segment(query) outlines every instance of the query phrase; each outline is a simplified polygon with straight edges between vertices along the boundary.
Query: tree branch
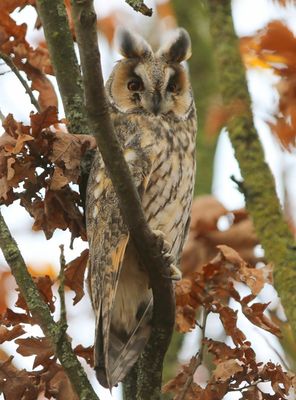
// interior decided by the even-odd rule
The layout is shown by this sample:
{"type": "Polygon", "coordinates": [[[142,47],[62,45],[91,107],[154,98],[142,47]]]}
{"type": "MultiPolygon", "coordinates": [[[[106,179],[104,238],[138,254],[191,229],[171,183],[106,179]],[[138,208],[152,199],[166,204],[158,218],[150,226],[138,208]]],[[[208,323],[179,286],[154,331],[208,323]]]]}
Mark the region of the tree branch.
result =
{"type": "Polygon", "coordinates": [[[136,11],[141,13],[146,16],[152,16],[153,11],[152,10],[151,8],[147,7],[147,5],[142,1],[144,0],[125,0],[127,4],[128,4],[136,11]]]}
{"type": "Polygon", "coordinates": [[[138,378],[138,391],[137,398],[143,400],[147,399],[151,400],[160,398],[160,393],[163,359],[171,338],[174,322],[175,304],[172,283],[163,276],[168,275],[167,263],[161,255],[161,247],[148,225],[142,208],[140,199],[116,136],[109,115],[101,69],[99,49],[97,43],[96,17],[92,0],[86,0],[82,2],[78,0],[72,0],[72,10],[75,30],[80,53],[85,91],[87,113],[92,131],[94,135],[118,197],[123,216],[128,227],[132,238],[143,264],[147,266],[154,299],[154,306],[152,328],[152,333],[141,361],[142,366],[141,374],[138,378]]]}
{"type": "Polygon", "coordinates": [[[246,82],[245,73],[240,57],[237,38],[234,31],[231,13],[231,0],[208,0],[211,19],[211,29],[220,83],[220,88],[225,105],[232,104],[237,101],[242,101],[247,106],[243,114],[233,116],[228,124],[229,135],[235,151],[244,180],[243,185],[247,208],[253,220],[258,237],[265,251],[267,260],[274,263],[274,279],[275,287],[279,294],[287,316],[296,338],[296,270],[295,266],[296,258],[296,252],[294,239],[284,219],[276,193],[274,179],[265,161],[263,150],[255,129],[251,109],[251,102],[246,82]]]}
{"type": "Polygon", "coordinates": [[[44,30],[44,32],[55,74],[61,95],[66,117],[69,122],[68,130],[73,133],[85,134],[89,133],[86,112],[84,102],[84,98],[82,80],[76,55],[74,49],[74,45],[68,22],[67,14],[63,0],[36,0],[37,8],[44,30]]]}
{"type": "Polygon", "coordinates": [[[51,341],[55,354],[61,363],[65,370],[73,387],[79,396],[79,400],[99,400],[87,378],[86,374],[71,347],[71,345],[64,332],[61,333],[59,325],[55,323],[46,304],[43,300],[32,278],[28,272],[26,265],[17,245],[10,232],[0,211],[0,247],[15,279],[33,317],[39,324],[47,338],[51,341]]]}
{"type": "Polygon", "coordinates": [[[0,57],[7,65],[12,71],[16,76],[25,89],[26,92],[29,96],[32,104],[36,109],[39,112],[41,112],[40,106],[31,89],[26,81],[21,75],[18,69],[11,58],[11,57],[1,52],[0,53],[0,57]]]}

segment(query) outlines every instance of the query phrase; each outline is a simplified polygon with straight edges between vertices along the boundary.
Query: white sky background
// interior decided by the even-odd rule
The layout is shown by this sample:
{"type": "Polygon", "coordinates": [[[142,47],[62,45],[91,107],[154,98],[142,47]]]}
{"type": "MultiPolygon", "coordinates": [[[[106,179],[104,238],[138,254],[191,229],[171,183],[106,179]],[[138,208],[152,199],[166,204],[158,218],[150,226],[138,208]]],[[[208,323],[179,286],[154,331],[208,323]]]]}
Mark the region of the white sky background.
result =
{"type": "MultiPolygon", "coordinates": [[[[277,80],[270,71],[250,70],[248,76],[250,90],[252,95],[256,126],[265,149],[266,157],[276,178],[278,194],[283,199],[283,175],[287,179],[289,186],[296,182],[296,161],[295,154],[287,153],[282,151],[263,120],[275,107],[277,95],[270,85],[277,80]]],[[[68,248],[69,234],[59,230],[49,242],[45,240],[43,233],[33,233],[30,228],[34,222],[23,209],[16,204],[7,208],[2,206],[2,212],[18,243],[27,263],[37,266],[50,263],[59,269],[59,247],[60,243],[65,243],[65,253],[67,261],[73,259],[85,248],[85,244],[79,240],[75,239],[73,252],[68,248]]],[[[234,9],[235,25],[238,35],[250,35],[256,30],[263,27],[270,19],[281,18],[286,21],[291,29],[296,33],[296,11],[294,6],[287,10],[271,5],[271,1],[263,0],[233,0],[234,9]]],[[[244,203],[243,197],[236,189],[234,184],[230,179],[231,174],[240,177],[238,165],[233,156],[233,151],[225,131],[220,136],[215,165],[215,175],[213,185],[213,192],[224,205],[230,209],[242,207],[244,203]]],[[[30,111],[34,110],[23,88],[12,72],[0,77],[0,109],[5,116],[11,111],[16,119],[29,123],[28,118],[30,111]]],[[[71,298],[68,297],[68,313],[71,324],[69,328],[69,333],[73,338],[73,345],[80,343],[86,346],[92,344],[94,333],[93,320],[89,303],[86,296],[75,308],[71,307],[71,298]]],[[[259,358],[264,361],[271,359],[276,362],[281,361],[270,347],[266,344],[266,340],[281,353],[275,337],[257,328],[252,328],[245,318],[241,316],[240,321],[244,328],[248,329],[259,358]]],[[[122,0],[97,1],[97,8],[101,16],[105,16],[120,9],[128,16],[133,19],[136,29],[141,33],[143,29],[147,29],[150,20],[131,10],[122,0]]],[[[26,7],[16,18],[19,23],[25,22],[29,25],[28,38],[33,44],[38,42],[41,33],[33,30],[35,19],[34,11],[30,7],[26,7]]],[[[118,56],[115,51],[110,52],[104,38],[100,38],[100,42],[105,78],[109,74],[113,64],[110,59],[116,60],[118,56]]],[[[191,354],[196,352],[197,333],[193,333],[188,336],[180,356],[182,361],[186,361],[191,354]]],[[[112,397],[107,390],[101,389],[94,378],[92,382],[99,395],[101,400],[117,399],[121,398],[119,389],[115,389],[112,397]]],[[[266,287],[262,297],[266,301],[273,300],[275,306],[277,305],[276,294],[272,288],[266,287]]],[[[219,337],[218,321],[208,324],[207,335],[219,337]]],[[[31,360],[16,355],[15,359],[20,367],[30,367],[31,360]]],[[[296,194],[292,192],[290,196],[290,201],[294,206],[296,202],[296,194]]],[[[12,350],[13,346],[10,342],[5,347],[8,351],[12,350]]],[[[5,66],[0,66],[0,73],[9,69],[5,66]]],[[[1,255],[0,265],[6,264],[1,255]]],[[[235,399],[239,397],[234,395],[226,399],[235,399]]],[[[153,0],[146,2],[153,7],[153,0]]]]}

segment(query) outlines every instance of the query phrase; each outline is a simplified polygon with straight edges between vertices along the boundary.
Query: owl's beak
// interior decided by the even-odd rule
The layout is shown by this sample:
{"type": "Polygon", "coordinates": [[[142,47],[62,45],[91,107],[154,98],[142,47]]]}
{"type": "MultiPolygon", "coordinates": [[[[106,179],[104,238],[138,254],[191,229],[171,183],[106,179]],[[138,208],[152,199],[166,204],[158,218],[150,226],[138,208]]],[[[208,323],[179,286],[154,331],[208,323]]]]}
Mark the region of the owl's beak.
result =
{"type": "Polygon", "coordinates": [[[160,111],[161,95],[159,91],[155,91],[152,96],[152,111],[154,115],[158,115],[160,111]]]}

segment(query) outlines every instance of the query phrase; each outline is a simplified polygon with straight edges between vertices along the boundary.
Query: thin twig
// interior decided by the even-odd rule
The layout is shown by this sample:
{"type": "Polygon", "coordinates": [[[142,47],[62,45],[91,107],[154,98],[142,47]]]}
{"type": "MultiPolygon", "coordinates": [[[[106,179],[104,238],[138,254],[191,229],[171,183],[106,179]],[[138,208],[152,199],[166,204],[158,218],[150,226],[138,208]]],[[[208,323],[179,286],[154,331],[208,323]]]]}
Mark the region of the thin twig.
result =
{"type": "Polygon", "coordinates": [[[13,275],[33,317],[39,324],[45,335],[50,341],[53,347],[55,354],[61,363],[73,387],[78,395],[80,400],[99,400],[88,379],[86,374],[76,356],[66,335],[61,339],[59,326],[54,321],[47,305],[44,301],[27,269],[25,262],[13,237],[12,237],[0,210],[0,247],[7,263],[10,267],[13,275]]]}
{"type": "Polygon", "coordinates": [[[186,397],[187,392],[191,385],[193,381],[193,377],[197,369],[202,363],[203,362],[204,350],[205,329],[206,329],[207,318],[209,313],[205,308],[203,311],[203,316],[201,324],[201,345],[199,350],[195,355],[195,360],[193,364],[191,366],[191,370],[183,387],[182,390],[177,397],[176,400],[184,400],[186,397]]]}
{"type": "Polygon", "coordinates": [[[141,13],[146,16],[147,16],[151,17],[153,12],[151,8],[147,7],[147,5],[142,1],[144,0],[125,0],[127,4],[128,4],[136,11],[141,13]]]}
{"type": "Polygon", "coordinates": [[[11,57],[1,52],[0,53],[0,58],[2,58],[5,63],[10,67],[12,71],[17,77],[25,89],[26,93],[29,95],[31,102],[34,106],[38,112],[42,112],[38,102],[33,93],[31,89],[26,81],[21,75],[17,67],[14,63],[11,57]]]}
{"type": "Polygon", "coordinates": [[[64,334],[67,328],[66,308],[65,301],[65,295],[64,284],[65,278],[64,273],[66,262],[65,263],[64,249],[64,245],[59,245],[60,251],[60,264],[59,283],[59,287],[58,291],[60,299],[60,317],[59,324],[64,334]]]}

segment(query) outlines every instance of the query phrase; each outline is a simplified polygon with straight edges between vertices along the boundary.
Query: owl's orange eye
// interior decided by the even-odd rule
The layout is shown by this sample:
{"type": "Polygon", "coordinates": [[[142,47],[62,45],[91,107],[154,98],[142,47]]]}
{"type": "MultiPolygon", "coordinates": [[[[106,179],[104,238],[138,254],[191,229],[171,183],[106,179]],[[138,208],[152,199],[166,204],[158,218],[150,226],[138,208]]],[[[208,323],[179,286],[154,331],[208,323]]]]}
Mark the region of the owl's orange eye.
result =
{"type": "Polygon", "coordinates": [[[139,79],[134,79],[130,81],[129,81],[127,85],[128,90],[133,91],[139,91],[143,90],[143,84],[141,80],[139,79]]]}
{"type": "Polygon", "coordinates": [[[177,84],[174,82],[169,82],[168,87],[167,85],[167,89],[169,92],[176,93],[177,91],[177,84]]]}

